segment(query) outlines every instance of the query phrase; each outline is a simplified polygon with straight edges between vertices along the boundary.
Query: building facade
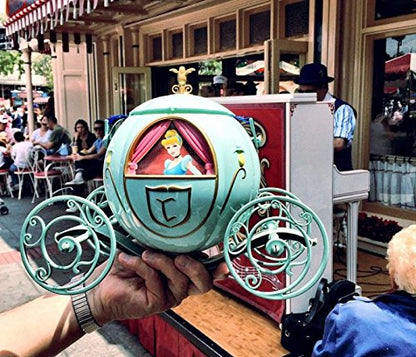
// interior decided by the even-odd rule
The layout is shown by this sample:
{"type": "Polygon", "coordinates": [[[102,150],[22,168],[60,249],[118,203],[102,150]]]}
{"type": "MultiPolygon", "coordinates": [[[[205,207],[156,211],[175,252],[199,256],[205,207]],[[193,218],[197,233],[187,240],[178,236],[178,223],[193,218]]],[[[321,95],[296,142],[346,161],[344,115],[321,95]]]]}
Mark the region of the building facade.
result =
{"type": "MultiPolygon", "coordinates": [[[[80,116],[92,120],[120,113],[127,113],[142,102],[156,96],[168,94],[176,76],[168,70],[181,65],[200,69],[209,61],[221,64],[219,74],[226,76],[230,82],[256,82],[258,94],[276,93],[295,90],[291,82],[302,64],[316,60],[327,65],[329,74],[336,78],[329,91],[354,105],[359,115],[353,146],[354,167],[370,169],[372,176],[370,198],[364,205],[365,210],[412,219],[416,217],[415,183],[416,179],[415,129],[414,62],[416,23],[413,0],[402,0],[393,2],[386,0],[263,0],[256,1],[238,0],[215,1],[209,0],[155,1],[68,1],[64,4],[54,0],[25,2],[29,5],[26,12],[16,7],[17,14],[10,16],[5,29],[21,49],[49,46],[54,59],[55,98],[58,119],[69,128],[80,116]]],[[[190,79],[196,94],[200,86],[212,82],[213,76],[199,70],[190,79]]]]}

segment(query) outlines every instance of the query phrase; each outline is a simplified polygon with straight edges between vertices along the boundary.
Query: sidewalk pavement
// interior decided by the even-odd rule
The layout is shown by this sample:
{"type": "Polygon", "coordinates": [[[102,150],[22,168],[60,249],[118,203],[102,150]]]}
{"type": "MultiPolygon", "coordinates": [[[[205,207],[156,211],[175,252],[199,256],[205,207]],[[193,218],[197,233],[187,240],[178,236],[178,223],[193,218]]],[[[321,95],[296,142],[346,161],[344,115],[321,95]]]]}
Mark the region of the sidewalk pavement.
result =
{"type": "MultiPolygon", "coordinates": [[[[2,197],[9,210],[8,215],[0,215],[0,307],[0,311],[7,310],[33,299],[47,292],[35,283],[26,272],[21,261],[19,247],[20,228],[25,219],[28,214],[36,205],[31,203],[31,194],[19,200],[16,198],[2,197]]],[[[140,344],[136,336],[132,335],[125,326],[117,322],[113,322],[105,326],[96,332],[86,335],[74,344],[58,355],[61,357],[79,357],[92,355],[109,357],[132,356],[151,356],[140,344]]],[[[41,202],[38,198],[37,202],[41,202]]]]}

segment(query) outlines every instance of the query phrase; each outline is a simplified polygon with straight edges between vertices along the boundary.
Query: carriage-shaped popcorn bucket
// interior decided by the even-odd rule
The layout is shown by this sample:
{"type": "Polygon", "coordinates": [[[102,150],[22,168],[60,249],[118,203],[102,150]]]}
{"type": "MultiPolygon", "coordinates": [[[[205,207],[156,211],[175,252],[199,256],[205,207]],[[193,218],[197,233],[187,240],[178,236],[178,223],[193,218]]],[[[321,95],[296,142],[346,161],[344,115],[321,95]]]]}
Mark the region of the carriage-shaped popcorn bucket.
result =
{"type": "Polygon", "coordinates": [[[173,255],[185,253],[198,258],[210,269],[224,259],[232,276],[243,288],[260,297],[277,300],[295,297],[309,289],[322,277],[328,258],[328,238],[320,218],[297,197],[283,189],[261,187],[261,172],[256,147],[259,139],[251,118],[236,117],[230,110],[212,100],[190,94],[192,88],[186,81],[186,71],[182,66],[178,72],[178,85],[173,87],[174,94],[152,99],[136,107],[129,115],[108,128],[106,138],[109,142],[103,167],[103,185],[91,192],[87,198],[69,195],[52,197],[37,205],[26,218],[22,228],[20,248],[24,265],[30,276],[42,287],[55,293],[72,295],[92,289],[104,279],[114,261],[117,248],[139,256],[147,248],[173,255]],[[263,280],[267,277],[283,273],[292,277],[280,288],[264,288],[263,280]],[[249,261],[251,274],[243,274],[233,266],[233,259],[243,255],[249,261]],[[93,281],[86,282],[101,261],[106,261],[105,270],[93,281]],[[312,254],[319,254],[321,263],[310,279],[312,254]],[[78,207],[78,214],[57,214],[59,206],[78,207]],[[83,277],[75,282],[72,277],[81,273],[83,277]]]}

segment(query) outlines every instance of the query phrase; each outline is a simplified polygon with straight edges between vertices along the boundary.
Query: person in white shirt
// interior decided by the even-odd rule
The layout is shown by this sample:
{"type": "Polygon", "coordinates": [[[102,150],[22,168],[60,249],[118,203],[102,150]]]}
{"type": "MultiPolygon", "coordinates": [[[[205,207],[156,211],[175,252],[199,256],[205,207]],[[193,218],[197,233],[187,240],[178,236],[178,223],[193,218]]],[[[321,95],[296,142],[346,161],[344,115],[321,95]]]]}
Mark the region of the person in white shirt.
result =
{"type": "Polygon", "coordinates": [[[34,130],[32,134],[30,139],[33,144],[34,145],[38,145],[42,143],[46,143],[49,142],[50,136],[52,132],[53,131],[49,129],[48,125],[48,121],[46,116],[43,116],[40,121],[40,128],[34,130]]]}
{"type": "Polygon", "coordinates": [[[9,169],[11,178],[12,179],[13,189],[18,189],[18,178],[15,172],[19,169],[23,169],[28,167],[28,162],[31,150],[33,146],[32,141],[26,141],[23,133],[19,131],[14,133],[14,139],[16,143],[13,145],[11,155],[13,162],[9,169]]]}

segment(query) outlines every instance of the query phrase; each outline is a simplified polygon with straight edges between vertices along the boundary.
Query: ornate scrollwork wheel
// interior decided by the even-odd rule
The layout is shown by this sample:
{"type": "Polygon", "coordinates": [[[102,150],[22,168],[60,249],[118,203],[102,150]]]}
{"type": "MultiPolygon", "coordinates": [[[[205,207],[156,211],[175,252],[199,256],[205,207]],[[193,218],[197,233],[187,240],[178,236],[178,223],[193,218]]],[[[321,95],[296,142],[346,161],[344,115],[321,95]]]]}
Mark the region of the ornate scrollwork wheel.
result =
{"type": "Polygon", "coordinates": [[[29,214],[23,224],[20,239],[20,250],[24,266],[31,277],[35,282],[47,290],[58,294],[69,295],[78,294],[90,290],[100,283],[108,273],[115,258],[116,250],[116,240],[114,231],[110,220],[98,205],[86,199],[75,196],[64,195],[51,198],[36,206],[29,214]],[[105,267],[97,277],[87,283],[95,268],[106,259],[105,267]],[[68,208],[77,208],[77,215],[65,213],[68,208]],[[79,273],[83,273],[82,279],[75,281],[70,280],[79,273]]]}
{"type": "Polygon", "coordinates": [[[86,198],[86,200],[92,202],[102,210],[108,215],[107,216],[112,222],[115,218],[111,211],[109,211],[109,205],[104,186],[102,185],[93,190],[86,198]]]}
{"type": "Polygon", "coordinates": [[[224,256],[230,272],[236,281],[245,289],[254,295],[273,300],[287,299],[300,295],[312,287],[323,274],[328,258],[328,238],[323,224],[314,212],[300,201],[296,196],[284,190],[275,188],[260,189],[256,198],[245,205],[233,216],[227,228],[224,238],[224,256]],[[320,250],[320,265],[312,277],[306,283],[304,279],[311,268],[311,264],[313,253],[315,257],[320,250]],[[284,284],[285,274],[291,278],[284,284]],[[322,246],[318,251],[317,246],[322,246]]]}

